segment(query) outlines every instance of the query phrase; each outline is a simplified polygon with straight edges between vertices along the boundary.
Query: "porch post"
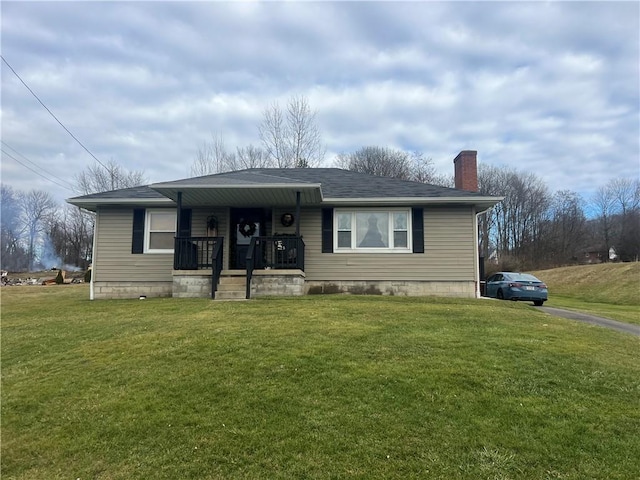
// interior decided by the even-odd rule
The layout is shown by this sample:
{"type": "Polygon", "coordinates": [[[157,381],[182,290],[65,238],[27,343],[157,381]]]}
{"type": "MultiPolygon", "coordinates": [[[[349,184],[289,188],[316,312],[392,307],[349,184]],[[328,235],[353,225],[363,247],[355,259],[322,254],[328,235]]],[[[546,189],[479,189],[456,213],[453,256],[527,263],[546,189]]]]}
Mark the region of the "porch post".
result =
{"type": "Polygon", "coordinates": [[[174,251],[173,266],[174,270],[178,270],[182,268],[181,251],[181,244],[178,238],[180,235],[181,218],[182,202],[182,192],[178,191],[177,194],[177,199],[176,226],[174,238],[174,251]]]}
{"type": "Polygon", "coordinates": [[[177,205],[176,226],[176,236],[177,238],[180,234],[181,217],[182,203],[182,192],[178,191],[177,194],[177,205]]]}
{"type": "Polygon", "coordinates": [[[296,228],[296,237],[300,237],[300,211],[301,195],[300,191],[296,191],[296,211],[295,216],[296,222],[295,220],[296,228]]]}

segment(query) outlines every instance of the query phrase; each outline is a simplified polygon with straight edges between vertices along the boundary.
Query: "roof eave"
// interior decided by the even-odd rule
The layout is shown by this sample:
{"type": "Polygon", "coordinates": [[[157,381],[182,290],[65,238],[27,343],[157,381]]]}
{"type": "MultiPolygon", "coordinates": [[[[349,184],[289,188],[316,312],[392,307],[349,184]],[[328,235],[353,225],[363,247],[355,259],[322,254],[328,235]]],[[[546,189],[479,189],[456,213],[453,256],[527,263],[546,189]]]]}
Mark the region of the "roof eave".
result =
{"type": "Polygon", "coordinates": [[[295,205],[297,197],[296,193],[301,192],[301,205],[317,205],[323,202],[323,196],[321,184],[300,183],[258,184],[260,183],[246,184],[200,185],[177,185],[169,183],[165,184],[156,184],[149,186],[155,191],[177,202],[178,194],[182,193],[182,205],[199,207],[206,206],[231,206],[254,207],[267,205],[276,206],[284,206],[295,205]]]}
{"type": "Polygon", "coordinates": [[[330,197],[324,198],[323,203],[337,205],[435,205],[472,205],[477,207],[480,212],[489,209],[504,199],[504,197],[494,197],[489,197],[376,197],[350,198],[330,197]]]}
{"type": "Polygon", "coordinates": [[[274,189],[314,189],[321,188],[321,183],[250,183],[228,184],[177,184],[174,182],[165,182],[148,185],[152,189],[160,192],[164,190],[205,189],[245,189],[249,188],[274,189]]]}
{"type": "Polygon", "coordinates": [[[66,200],[67,203],[95,212],[99,206],[105,206],[142,205],[159,206],[175,206],[175,202],[168,198],[112,198],[90,199],[81,199],[71,198],[66,200]]]}

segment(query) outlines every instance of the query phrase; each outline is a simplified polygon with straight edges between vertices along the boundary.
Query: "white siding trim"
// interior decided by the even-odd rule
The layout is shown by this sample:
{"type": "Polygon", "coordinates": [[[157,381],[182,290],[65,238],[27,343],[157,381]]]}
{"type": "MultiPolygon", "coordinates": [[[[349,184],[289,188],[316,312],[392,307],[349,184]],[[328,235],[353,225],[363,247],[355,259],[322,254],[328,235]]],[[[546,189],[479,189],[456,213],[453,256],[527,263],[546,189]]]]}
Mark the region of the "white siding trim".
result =
{"type": "Polygon", "coordinates": [[[94,283],[95,281],[97,250],[98,221],[99,216],[96,211],[94,223],[94,235],[92,243],[92,264],[90,286],[90,300],[95,300],[95,290],[94,283]]]}

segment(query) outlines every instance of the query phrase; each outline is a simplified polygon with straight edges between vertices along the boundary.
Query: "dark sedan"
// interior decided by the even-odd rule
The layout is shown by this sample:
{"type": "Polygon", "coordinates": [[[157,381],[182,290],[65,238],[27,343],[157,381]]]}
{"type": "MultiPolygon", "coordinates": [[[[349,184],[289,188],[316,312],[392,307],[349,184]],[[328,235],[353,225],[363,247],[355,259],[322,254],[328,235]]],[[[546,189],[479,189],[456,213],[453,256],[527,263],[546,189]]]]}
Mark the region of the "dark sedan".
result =
{"type": "Polygon", "coordinates": [[[501,299],[531,301],[537,306],[541,306],[548,298],[547,285],[534,276],[530,274],[514,272],[497,272],[488,278],[486,282],[486,296],[501,299]]]}

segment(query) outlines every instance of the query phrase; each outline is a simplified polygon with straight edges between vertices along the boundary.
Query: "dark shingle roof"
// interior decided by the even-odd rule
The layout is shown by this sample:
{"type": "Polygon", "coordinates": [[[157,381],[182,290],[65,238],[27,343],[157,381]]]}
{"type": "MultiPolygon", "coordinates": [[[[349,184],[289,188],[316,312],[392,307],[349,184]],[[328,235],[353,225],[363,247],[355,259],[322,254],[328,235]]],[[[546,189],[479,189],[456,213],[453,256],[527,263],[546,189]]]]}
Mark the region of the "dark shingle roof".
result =
{"type": "Polygon", "coordinates": [[[461,190],[394,178],[377,176],[335,168],[265,168],[261,169],[250,169],[198,177],[163,183],[162,186],[178,187],[183,186],[205,186],[273,184],[321,184],[324,198],[355,198],[442,197],[466,197],[481,196],[480,194],[461,190]]]}
{"type": "Polygon", "coordinates": [[[100,204],[113,204],[142,203],[146,200],[154,203],[171,202],[170,197],[175,201],[176,192],[189,192],[191,204],[209,204],[214,194],[223,199],[223,192],[231,192],[236,188],[243,193],[234,200],[226,194],[224,202],[249,201],[250,193],[256,198],[255,202],[268,201],[275,198],[264,192],[293,191],[298,187],[305,192],[318,192],[309,194],[307,202],[316,203],[321,199],[341,202],[360,199],[364,202],[383,202],[398,199],[414,199],[418,202],[433,201],[473,204],[486,209],[501,199],[497,197],[488,197],[479,193],[393,178],[377,176],[335,168],[258,168],[190,178],[150,185],[93,194],[69,199],[69,203],[93,210],[100,204]],[[206,195],[196,200],[198,192],[210,192],[206,195]]]}
{"type": "Polygon", "coordinates": [[[322,185],[323,194],[324,198],[373,198],[396,197],[461,197],[477,195],[472,193],[450,188],[387,177],[378,176],[334,168],[325,168],[315,169],[301,168],[299,169],[279,169],[277,175],[312,183],[318,183],[322,185]]]}
{"type": "Polygon", "coordinates": [[[154,199],[165,198],[162,194],[152,189],[147,185],[141,186],[96,193],[71,198],[68,200],[90,200],[123,199],[154,199]]]}

